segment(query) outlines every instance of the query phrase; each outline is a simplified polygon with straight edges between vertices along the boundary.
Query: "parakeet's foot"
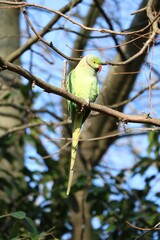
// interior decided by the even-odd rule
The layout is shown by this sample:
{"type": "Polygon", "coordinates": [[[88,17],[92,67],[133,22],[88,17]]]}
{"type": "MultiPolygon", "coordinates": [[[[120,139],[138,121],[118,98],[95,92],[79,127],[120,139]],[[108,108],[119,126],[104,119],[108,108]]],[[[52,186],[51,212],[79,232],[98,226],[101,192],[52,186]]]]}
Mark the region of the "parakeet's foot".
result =
{"type": "MultiPolygon", "coordinates": [[[[80,106],[78,110],[78,114],[81,114],[84,110],[86,107],[87,106],[83,104],[81,105],[80,106]]],[[[86,100],[88,107],[90,103],[89,99],[85,99],[85,102],[86,100]]]]}

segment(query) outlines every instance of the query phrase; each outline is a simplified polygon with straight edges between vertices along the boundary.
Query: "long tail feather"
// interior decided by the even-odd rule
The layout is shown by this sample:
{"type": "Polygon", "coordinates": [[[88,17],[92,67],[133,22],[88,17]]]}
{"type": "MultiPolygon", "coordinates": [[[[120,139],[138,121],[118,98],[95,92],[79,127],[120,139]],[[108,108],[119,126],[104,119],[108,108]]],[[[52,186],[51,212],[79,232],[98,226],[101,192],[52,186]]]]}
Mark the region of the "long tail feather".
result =
{"type": "Polygon", "coordinates": [[[71,155],[71,159],[70,168],[68,184],[67,190],[66,194],[69,195],[72,183],[74,171],[75,160],[77,151],[78,142],[81,128],[82,124],[82,118],[83,118],[80,114],[76,117],[75,117],[73,125],[72,136],[72,140],[71,155]]]}

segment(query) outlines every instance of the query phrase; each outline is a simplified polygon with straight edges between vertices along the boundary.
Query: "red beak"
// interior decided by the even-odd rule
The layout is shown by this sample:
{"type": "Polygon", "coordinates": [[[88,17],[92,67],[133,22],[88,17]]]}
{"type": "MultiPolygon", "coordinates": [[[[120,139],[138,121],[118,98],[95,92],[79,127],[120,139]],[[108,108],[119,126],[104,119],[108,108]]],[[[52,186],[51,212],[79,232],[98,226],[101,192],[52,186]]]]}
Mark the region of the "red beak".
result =
{"type": "Polygon", "coordinates": [[[99,65],[98,70],[99,73],[102,69],[102,65],[99,65]]]}

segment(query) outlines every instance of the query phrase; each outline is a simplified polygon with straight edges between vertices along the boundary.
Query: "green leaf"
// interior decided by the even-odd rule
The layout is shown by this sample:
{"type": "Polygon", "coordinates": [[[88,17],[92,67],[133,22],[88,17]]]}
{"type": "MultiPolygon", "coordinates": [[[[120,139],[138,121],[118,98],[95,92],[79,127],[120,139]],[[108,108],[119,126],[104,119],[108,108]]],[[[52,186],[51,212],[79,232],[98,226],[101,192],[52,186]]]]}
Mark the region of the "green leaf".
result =
{"type": "Polygon", "coordinates": [[[11,240],[16,239],[18,239],[19,229],[20,229],[21,221],[19,221],[17,220],[14,225],[13,225],[11,230],[10,237],[11,240]]]}
{"type": "Polygon", "coordinates": [[[107,229],[107,232],[113,232],[116,228],[116,224],[110,224],[107,229]]]}
{"type": "Polygon", "coordinates": [[[10,215],[15,218],[18,219],[24,219],[26,217],[26,213],[22,211],[18,211],[16,212],[12,212],[10,215]]]}
{"type": "MultiPolygon", "coordinates": [[[[32,237],[36,237],[37,236],[38,237],[39,233],[38,235],[38,231],[35,224],[31,218],[27,217],[25,217],[24,222],[25,225],[27,229],[31,234],[32,237]]],[[[36,239],[37,239],[37,238],[33,238],[36,239]]]]}
{"type": "Polygon", "coordinates": [[[11,93],[9,92],[3,96],[4,101],[5,100],[8,99],[11,95],[11,93]]]}

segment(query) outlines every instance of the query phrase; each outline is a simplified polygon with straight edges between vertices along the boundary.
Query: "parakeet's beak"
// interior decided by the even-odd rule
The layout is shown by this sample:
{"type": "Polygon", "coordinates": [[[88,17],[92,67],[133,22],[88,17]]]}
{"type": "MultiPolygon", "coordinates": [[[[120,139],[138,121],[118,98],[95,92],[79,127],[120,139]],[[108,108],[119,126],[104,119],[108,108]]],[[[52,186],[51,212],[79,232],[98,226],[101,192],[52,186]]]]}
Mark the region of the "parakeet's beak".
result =
{"type": "Polygon", "coordinates": [[[97,72],[100,72],[102,69],[102,65],[98,65],[100,66],[98,67],[97,72]]]}

